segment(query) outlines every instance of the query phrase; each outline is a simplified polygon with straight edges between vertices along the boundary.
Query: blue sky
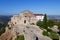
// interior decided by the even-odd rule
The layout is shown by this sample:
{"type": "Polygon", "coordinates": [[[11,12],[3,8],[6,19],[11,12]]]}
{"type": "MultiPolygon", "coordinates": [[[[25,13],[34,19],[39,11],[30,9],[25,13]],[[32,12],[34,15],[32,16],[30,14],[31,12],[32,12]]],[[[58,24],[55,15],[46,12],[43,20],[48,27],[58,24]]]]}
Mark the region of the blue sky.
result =
{"type": "Polygon", "coordinates": [[[10,15],[17,14],[25,10],[29,10],[33,12],[34,13],[40,13],[45,14],[46,13],[48,15],[60,15],[60,0],[0,0],[0,15],[10,15]]]}

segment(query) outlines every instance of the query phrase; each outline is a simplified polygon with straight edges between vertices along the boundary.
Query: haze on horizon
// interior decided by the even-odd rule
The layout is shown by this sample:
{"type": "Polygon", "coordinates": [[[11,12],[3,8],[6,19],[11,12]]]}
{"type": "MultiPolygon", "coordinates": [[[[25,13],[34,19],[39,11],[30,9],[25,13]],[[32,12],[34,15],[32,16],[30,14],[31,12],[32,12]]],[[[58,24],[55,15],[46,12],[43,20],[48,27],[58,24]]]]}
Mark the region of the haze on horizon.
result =
{"type": "Polygon", "coordinates": [[[0,15],[10,15],[17,14],[25,10],[29,10],[34,13],[40,13],[45,14],[46,13],[48,15],[60,15],[60,0],[0,0],[0,15]]]}

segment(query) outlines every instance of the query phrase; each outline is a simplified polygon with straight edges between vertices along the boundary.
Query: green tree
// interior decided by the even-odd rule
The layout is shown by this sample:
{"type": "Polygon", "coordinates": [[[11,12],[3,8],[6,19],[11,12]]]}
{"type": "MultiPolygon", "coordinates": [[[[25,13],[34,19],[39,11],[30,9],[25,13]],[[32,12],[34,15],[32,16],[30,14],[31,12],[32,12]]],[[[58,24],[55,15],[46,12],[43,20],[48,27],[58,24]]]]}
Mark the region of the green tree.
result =
{"type": "Polygon", "coordinates": [[[40,21],[37,21],[36,25],[42,28],[43,28],[43,22],[39,20],[40,21]]]}
{"type": "Polygon", "coordinates": [[[47,25],[47,15],[46,14],[44,15],[43,24],[44,28],[47,29],[48,28],[47,25]]]}
{"type": "Polygon", "coordinates": [[[57,22],[58,29],[60,30],[60,22],[57,22]]]}
{"type": "Polygon", "coordinates": [[[49,27],[53,27],[55,25],[55,21],[53,20],[48,20],[47,24],[48,24],[49,27]]]}

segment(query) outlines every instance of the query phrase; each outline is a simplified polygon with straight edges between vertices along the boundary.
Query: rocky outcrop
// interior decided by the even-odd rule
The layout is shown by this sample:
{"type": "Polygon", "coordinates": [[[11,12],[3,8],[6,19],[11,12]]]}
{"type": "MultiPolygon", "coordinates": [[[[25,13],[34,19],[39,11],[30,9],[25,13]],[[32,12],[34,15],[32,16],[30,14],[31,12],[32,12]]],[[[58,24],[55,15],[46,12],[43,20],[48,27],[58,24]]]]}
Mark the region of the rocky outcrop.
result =
{"type": "Polygon", "coordinates": [[[56,25],[54,25],[51,29],[55,32],[59,32],[58,26],[56,25]]]}
{"type": "Polygon", "coordinates": [[[8,23],[8,26],[6,27],[6,32],[0,36],[0,40],[10,40],[12,38],[12,40],[15,40],[15,39],[17,35],[22,35],[23,33],[25,40],[53,40],[52,39],[46,36],[44,36],[42,35],[43,30],[41,30],[38,26],[35,25],[32,25],[29,23],[34,22],[34,20],[31,20],[32,19],[36,17],[33,17],[30,19],[30,14],[31,12],[28,12],[26,11],[26,12],[22,12],[22,14],[19,14],[19,15],[14,15],[8,23]],[[26,17],[26,14],[28,14],[29,13],[29,16],[27,15],[27,17],[26,17]],[[32,21],[30,22],[30,20],[32,21]]]}

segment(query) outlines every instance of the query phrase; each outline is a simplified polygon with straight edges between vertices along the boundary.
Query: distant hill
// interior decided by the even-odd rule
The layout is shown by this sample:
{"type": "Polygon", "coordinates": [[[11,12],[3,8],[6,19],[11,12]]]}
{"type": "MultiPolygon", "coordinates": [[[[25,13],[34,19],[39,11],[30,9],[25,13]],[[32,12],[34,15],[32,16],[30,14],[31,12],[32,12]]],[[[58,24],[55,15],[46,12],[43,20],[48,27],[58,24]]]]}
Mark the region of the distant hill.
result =
{"type": "Polygon", "coordinates": [[[50,19],[54,20],[58,22],[60,22],[60,15],[48,15],[47,17],[48,21],[50,19]]]}
{"type": "Polygon", "coordinates": [[[60,15],[48,15],[47,18],[50,19],[60,19],[60,15]]]}
{"type": "Polygon", "coordinates": [[[11,16],[0,15],[0,22],[4,22],[5,23],[9,21],[11,17],[11,16]]]}
{"type": "Polygon", "coordinates": [[[3,34],[5,31],[5,27],[7,26],[9,19],[10,21],[11,16],[0,15],[0,37],[2,33],[3,34]]]}
{"type": "Polygon", "coordinates": [[[10,16],[0,15],[0,28],[3,27],[7,27],[5,26],[9,23],[8,22],[12,16],[10,16]]]}

